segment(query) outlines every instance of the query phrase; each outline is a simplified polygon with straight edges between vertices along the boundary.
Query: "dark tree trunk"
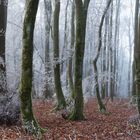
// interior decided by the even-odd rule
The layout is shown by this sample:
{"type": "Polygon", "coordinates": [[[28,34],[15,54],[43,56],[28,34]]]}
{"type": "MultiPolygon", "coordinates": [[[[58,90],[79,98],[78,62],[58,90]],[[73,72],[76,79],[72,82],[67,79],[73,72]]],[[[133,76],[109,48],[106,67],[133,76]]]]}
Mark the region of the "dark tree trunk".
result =
{"type": "MultiPolygon", "coordinates": [[[[139,7],[139,0],[136,0],[135,7],[135,19],[133,20],[135,20],[134,35],[134,51],[136,47],[137,48],[139,44],[137,43],[139,43],[138,40],[139,36],[137,35],[139,34],[138,29],[138,21],[139,7]]],[[[136,70],[135,67],[136,69],[135,62],[133,62],[132,72],[133,74],[133,80],[132,91],[132,95],[135,96],[136,94],[136,87],[135,78],[136,72],[135,74],[136,70]]],[[[135,56],[134,57],[135,59],[135,56]]]]}
{"type": "Polygon", "coordinates": [[[98,44],[97,53],[94,60],[93,61],[93,65],[95,76],[96,87],[95,85],[96,94],[99,106],[100,111],[104,113],[105,111],[106,113],[106,109],[105,106],[102,101],[100,95],[99,90],[98,75],[97,63],[99,56],[102,45],[102,29],[105,17],[106,14],[112,1],[113,0],[109,0],[106,7],[104,12],[102,16],[99,28],[98,35],[99,43],[98,44]]]}
{"type": "Polygon", "coordinates": [[[7,88],[6,77],[6,70],[5,55],[5,37],[6,33],[7,19],[7,6],[5,0],[1,0],[0,9],[0,93],[1,95],[5,95],[6,93],[7,88]]]}
{"type": "MultiPolygon", "coordinates": [[[[75,39],[75,26],[74,22],[75,16],[75,10],[74,1],[72,4],[72,8],[71,23],[71,49],[75,48],[74,47],[75,39]]],[[[73,57],[71,57],[69,61],[68,68],[68,77],[70,88],[71,94],[72,92],[71,97],[73,98],[74,97],[73,93],[74,89],[73,80],[73,74],[72,69],[73,71],[72,66],[73,68],[73,62],[72,64],[73,60],[72,62],[73,57]]]]}
{"type": "Polygon", "coordinates": [[[26,3],[26,11],[24,20],[23,31],[23,41],[22,60],[22,71],[20,87],[20,93],[21,107],[21,111],[24,128],[25,128],[27,132],[37,135],[42,131],[35,119],[33,114],[32,105],[32,94],[31,96],[32,89],[33,71],[32,64],[33,66],[33,42],[34,28],[36,17],[38,6],[39,0],[27,0],[26,3]]]}
{"type": "Polygon", "coordinates": [[[55,87],[57,100],[57,104],[56,109],[62,109],[66,107],[66,104],[62,89],[61,84],[60,69],[60,63],[58,62],[59,58],[59,21],[60,5],[60,0],[55,0],[54,10],[53,21],[53,45],[54,49],[53,47],[54,51],[54,60],[57,61],[54,67],[54,75],[55,87]]]}
{"type": "Polygon", "coordinates": [[[71,115],[69,117],[70,120],[82,120],[84,119],[83,110],[84,103],[83,102],[83,96],[82,83],[83,65],[84,52],[85,46],[86,27],[86,23],[88,7],[90,0],[85,0],[83,4],[82,0],[75,0],[76,10],[76,38],[75,55],[75,69],[74,74],[75,78],[74,83],[74,98],[75,102],[73,111],[71,115]]]}
{"type": "Polygon", "coordinates": [[[139,115],[140,113],[140,14],[139,17],[139,21],[138,26],[139,24],[138,29],[138,44],[134,49],[134,57],[135,71],[135,76],[136,80],[135,78],[136,86],[136,93],[137,97],[138,111],[139,115]]]}

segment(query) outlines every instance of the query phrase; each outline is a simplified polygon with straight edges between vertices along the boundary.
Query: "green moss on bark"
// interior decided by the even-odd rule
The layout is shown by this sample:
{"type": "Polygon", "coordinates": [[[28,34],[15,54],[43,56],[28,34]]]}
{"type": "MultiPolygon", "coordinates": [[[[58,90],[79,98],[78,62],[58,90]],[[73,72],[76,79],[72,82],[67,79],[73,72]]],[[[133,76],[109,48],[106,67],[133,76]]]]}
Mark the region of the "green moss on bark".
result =
{"type": "Polygon", "coordinates": [[[1,0],[0,3],[1,1],[0,8],[0,32],[2,29],[2,32],[0,34],[0,56],[1,60],[0,67],[0,95],[5,95],[7,92],[7,86],[6,75],[6,71],[5,56],[5,40],[6,34],[5,36],[6,32],[7,18],[7,6],[5,4],[5,0],[1,0]]]}
{"type": "Polygon", "coordinates": [[[26,12],[24,20],[23,31],[23,41],[22,60],[22,71],[20,87],[20,92],[21,108],[21,112],[23,123],[23,125],[26,131],[33,134],[37,136],[41,134],[43,131],[39,126],[33,114],[32,107],[32,98],[31,94],[32,90],[32,77],[33,75],[32,70],[33,52],[33,41],[34,27],[36,16],[38,5],[39,0],[28,0],[30,1],[26,1],[26,12]]]}
{"type": "MultiPolygon", "coordinates": [[[[54,55],[54,60],[58,60],[59,58],[59,20],[60,6],[60,2],[59,0],[55,0],[55,5],[53,17],[53,39],[54,55]]],[[[60,65],[57,61],[56,64],[54,67],[54,76],[55,88],[57,100],[57,105],[55,109],[58,110],[62,109],[66,107],[66,104],[62,89],[61,85],[60,72],[60,65]]]]}
{"type": "Polygon", "coordinates": [[[79,94],[75,94],[74,98],[75,102],[73,111],[71,113],[68,118],[70,120],[84,120],[85,118],[83,112],[83,106],[84,106],[83,102],[83,98],[82,91],[81,92],[77,91],[75,93],[77,92],[79,94]]]}
{"type": "Polygon", "coordinates": [[[84,120],[85,118],[84,119],[83,109],[84,105],[83,96],[82,83],[83,65],[84,52],[85,46],[86,27],[87,12],[88,8],[88,7],[90,0],[84,1],[84,3],[83,4],[82,0],[75,0],[76,10],[76,37],[75,54],[75,62],[74,79],[75,77],[74,84],[74,89],[73,94],[75,103],[74,104],[74,108],[72,112],[69,117],[70,120],[84,120]]]}
{"type": "Polygon", "coordinates": [[[139,115],[140,113],[140,16],[139,14],[139,18],[138,22],[139,20],[138,25],[138,45],[134,47],[134,59],[135,73],[135,77],[136,91],[137,98],[138,110],[139,115]]]}

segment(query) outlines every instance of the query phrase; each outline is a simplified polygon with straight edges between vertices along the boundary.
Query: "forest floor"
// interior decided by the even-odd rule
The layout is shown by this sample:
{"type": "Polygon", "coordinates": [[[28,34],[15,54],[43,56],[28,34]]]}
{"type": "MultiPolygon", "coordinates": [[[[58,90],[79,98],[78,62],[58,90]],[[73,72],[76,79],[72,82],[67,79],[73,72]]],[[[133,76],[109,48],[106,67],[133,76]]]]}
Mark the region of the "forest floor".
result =
{"type": "MultiPolygon", "coordinates": [[[[107,115],[101,114],[98,110],[97,101],[94,99],[89,99],[85,106],[84,112],[86,119],[85,121],[74,122],[62,119],[61,113],[52,112],[53,107],[53,103],[50,101],[46,101],[36,100],[33,102],[35,115],[40,125],[44,128],[48,128],[48,130],[43,136],[43,140],[140,140],[140,121],[138,120],[136,115],[137,113],[136,107],[135,107],[131,105],[130,104],[128,99],[117,99],[112,103],[108,101],[107,104],[107,110],[112,113],[109,114],[111,115],[107,115]]],[[[5,127],[7,126],[1,126],[0,129],[0,140],[34,140],[36,139],[31,136],[27,135],[23,129],[22,128],[20,124],[16,126],[5,127]]]]}

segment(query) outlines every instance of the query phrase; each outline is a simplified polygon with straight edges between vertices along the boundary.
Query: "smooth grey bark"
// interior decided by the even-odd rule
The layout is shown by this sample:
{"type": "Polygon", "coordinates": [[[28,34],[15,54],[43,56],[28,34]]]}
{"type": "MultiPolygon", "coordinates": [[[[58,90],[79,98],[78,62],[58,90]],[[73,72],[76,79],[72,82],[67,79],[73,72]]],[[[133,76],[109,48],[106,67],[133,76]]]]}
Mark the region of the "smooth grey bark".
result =
{"type": "MultiPolygon", "coordinates": [[[[68,20],[67,22],[68,18],[68,12],[69,0],[67,0],[66,6],[65,9],[65,22],[64,27],[65,25],[64,30],[64,43],[63,41],[64,44],[63,45],[61,59],[62,62],[61,67],[61,71],[62,75],[65,69],[67,64],[65,60],[62,59],[64,59],[64,55],[66,48],[67,50],[68,44],[68,30],[67,32],[68,26],[68,22],[67,24],[68,20]]],[[[66,84],[67,82],[67,77],[66,79],[66,84]]]]}
{"type": "MultiPolygon", "coordinates": [[[[116,0],[116,12],[115,21],[115,25],[114,40],[114,67],[113,71],[115,79],[114,78],[115,82],[119,80],[118,77],[118,72],[117,74],[118,68],[118,51],[117,47],[118,49],[119,39],[119,33],[120,19],[119,20],[120,14],[120,7],[121,5],[120,4],[121,0],[116,0]]],[[[116,82],[114,85],[114,95],[117,95],[118,90],[118,86],[116,82]]]]}
{"type": "MultiPolygon", "coordinates": [[[[103,46],[104,44],[103,52],[103,56],[102,54],[103,59],[102,70],[103,73],[109,73],[109,67],[110,69],[109,65],[110,57],[109,59],[110,50],[109,46],[110,48],[110,42],[109,37],[110,39],[109,32],[110,34],[109,29],[110,24],[109,19],[110,19],[109,14],[111,13],[107,12],[106,16],[105,14],[105,18],[104,21],[105,19],[104,31],[105,29],[104,33],[104,37],[103,44],[104,42],[103,46]]],[[[109,82],[105,76],[103,79],[103,81],[101,85],[101,92],[102,98],[108,97],[109,95],[109,82]]],[[[108,4],[108,0],[106,0],[106,5],[108,4]]]]}
{"type": "MultiPolygon", "coordinates": [[[[133,49],[132,45],[133,45],[132,41],[131,37],[132,39],[131,34],[131,28],[130,30],[131,26],[131,22],[129,21],[128,29],[129,31],[128,30],[129,44],[129,56],[130,56],[129,60],[128,73],[128,97],[131,97],[131,91],[132,93],[131,89],[131,85],[132,79],[131,80],[132,75],[131,77],[132,73],[132,69],[131,65],[132,59],[132,49],[133,49]]],[[[132,82],[132,84],[133,84],[133,83],[132,82]]]]}
{"type": "MultiPolygon", "coordinates": [[[[108,25],[108,15],[106,15],[105,19],[105,23],[104,27],[105,25],[104,30],[105,30],[104,33],[103,47],[102,60],[102,73],[104,73],[108,71],[108,66],[106,65],[107,61],[107,53],[108,49],[107,44],[107,37],[108,29],[107,31],[108,25]]],[[[101,94],[103,99],[106,97],[108,97],[108,82],[107,82],[105,77],[103,77],[101,85],[101,94]]]]}
{"type": "Polygon", "coordinates": [[[110,57],[109,55],[110,59],[110,63],[109,66],[110,64],[109,72],[110,88],[109,86],[110,90],[109,88],[110,92],[110,97],[112,102],[114,98],[114,80],[112,76],[113,73],[114,75],[113,70],[113,60],[114,56],[113,51],[114,48],[113,47],[112,41],[113,33],[112,34],[113,30],[113,0],[111,4],[110,15],[110,26],[109,31],[110,29],[109,34],[109,47],[110,55],[109,53],[110,57]]]}
{"type": "Polygon", "coordinates": [[[52,7],[51,0],[44,0],[44,5],[45,11],[44,15],[45,21],[45,79],[44,92],[43,90],[44,94],[44,95],[46,99],[48,98],[52,98],[53,94],[53,92],[51,88],[51,85],[49,83],[49,78],[52,76],[51,71],[51,66],[50,51],[50,40],[49,42],[51,31],[51,27],[52,11],[52,7]]]}

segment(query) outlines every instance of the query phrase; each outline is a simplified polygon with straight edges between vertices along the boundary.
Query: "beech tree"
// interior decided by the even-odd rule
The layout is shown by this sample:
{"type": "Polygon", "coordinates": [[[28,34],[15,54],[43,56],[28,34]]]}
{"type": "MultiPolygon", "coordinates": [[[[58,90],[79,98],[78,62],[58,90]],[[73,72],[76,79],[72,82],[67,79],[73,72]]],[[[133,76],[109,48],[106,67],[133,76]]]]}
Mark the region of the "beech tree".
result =
{"type": "Polygon", "coordinates": [[[75,0],[76,18],[76,36],[75,53],[75,60],[74,77],[74,89],[73,93],[74,97],[74,108],[72,112],[69,117],[70,120],[82,120],[84,119],[83,110],[83,104],[84,106],[83,99],[82,80],[83,68],[83,62],[84,54],[85,44],[86,28],[86,24],[88,9],[89,4],[90,0],[84,0],[84,2],[81,0],[75,0]]]}
{"type": "Polygon", "coordinates": [[[23,42],[22,59],[22,70],[20,88],[20,94],[21,108],[21,112],[23,124],[27,132],[32,133],[36,135],[39,135],[42,130],[35,119],[32,108],[32,94],[31,96],[32,89],[33,71],[32,64],[33,66],[33,41],[34,29],[36,17],[38,6],[39,0],[27,0],[26,3],[26,11],[24,19],[23,32],[23,37],[22,44],[23,42]]]}
{"type": "Polygon", "coordinates": [[[134,57],[135,71],[135,75],[136,89],[137,100],[138,108],[138,112],[140,115],[140,16],[139,14],[138,25],[138,44],[139,45],[135,46],[134,51],[134,57]]]}
{"type": "Polygon", "coordinates": [[[102,30],[105,17],[106,14],[108,10],[112,0],[109,0],[105,9],[103,13],[99,27],[98,36],[98,40],[97,53],[93,61],[93,65],[95,76],[96,87],[95,85],[96,94],[99,106],[100,111],[104,113],[105,111],[106,113],[106,109],[105,106],[102,101],[100,95],[99,89],[98,76],[98,72],[97,63],[100,53],[100,52],[102,45],[102,30]]]}
{"type": "MultiPolygon", "coordinates": [[[[139,43],[138,40],[139,36],[137,35],[139,34],[138,29],[138,22],[139,8],[139,0],[136,0],[135,7],[135,11],[134,24],[135,22],[134,27],[134,51],[136,47],[137,48],[139,44],[137,43],[139,43]]],[[[134,61],[135,61],[134,59],[132,69],[133,79],[132,91],[132,95],[135,96],[136,94],[136,86],[135,79],[135,75],[136,69],[135,71],[136,66],[135,68],[135,62],[134,61]]],[[[134,57],[135,59],[135,56],[134,57]]]]}
{"type": "Polygon", "coordinates": [[[55,89],[56,93],[57,101],[56,109],[62,109],[66,107],[66,104],[62,89],[61,85],[60,72],[59,54],[59,22],[60,6],[60,0],[54,0],[54,4],[53,19],[53,41],[54,57],[54,62],[55,60],[54,64],[55,62],[54,67],[54,77],[55,89]]]}
{"type": "MultiPolygon", "coordinates": [[[[65,21],[64,34],[64,41],[63,45],[61,58],[62,62],[61,67],[61,71],[62,75],[66,66],[66,61],[63,61],[64,57],[65,50],[68,48],[68,30],[67,32],[68,28],[68,20],[67,22],[68,18],[68,12],[69,0],[67,0],[67,1],[65,9],[65,21]]],[[[67,77],[66,79],[66,84],[67,82],[67,77]]]]}
{"type": "Polygon", "coordinates": [[[53,96],[51,87],[49,83],[49,80],[48,80],[50,76],[53,76],[50,73],[51,69],[51,65],[50,50],[50,39],[49,41],[51,32],[51,27],[52,11],[52,6],[51,2],[52,4],[51,0],[44,0],[44,6],[45,10],[44,14],[45,22],[45,79],[44,92],[45,98],[51,98],[53,96]]]}
{"type": "MultiPolygon", "coordinates": [[[[74,22],[75,18],[75,6],[74,2],[72,2],[72,6],[71,19],[71,43],[70,41],[71,45],[70,43],[70,49],[73,49],[74,48],[75,40],[75,26],[74,22]]],[[[72,70],[73,66],[73,60],[72,62],[73,58],[72,56],[69,61],[68,68],[68,78],[71,94],[72,92],[71,96],[73,97],[73,91],[74,89],[73,76],[72,72],[73,68],[72,70]]]]}
{"type": "Polygon", "coordinates": [[[7,90],[6,75],[6,71],[5,56],[5,37],[6,33],[7,19],[7,4],[8,4],[5,0],[1,0],[0,3],[0,92],[2,96],[2,94],[5,95],[7,90]]]}

